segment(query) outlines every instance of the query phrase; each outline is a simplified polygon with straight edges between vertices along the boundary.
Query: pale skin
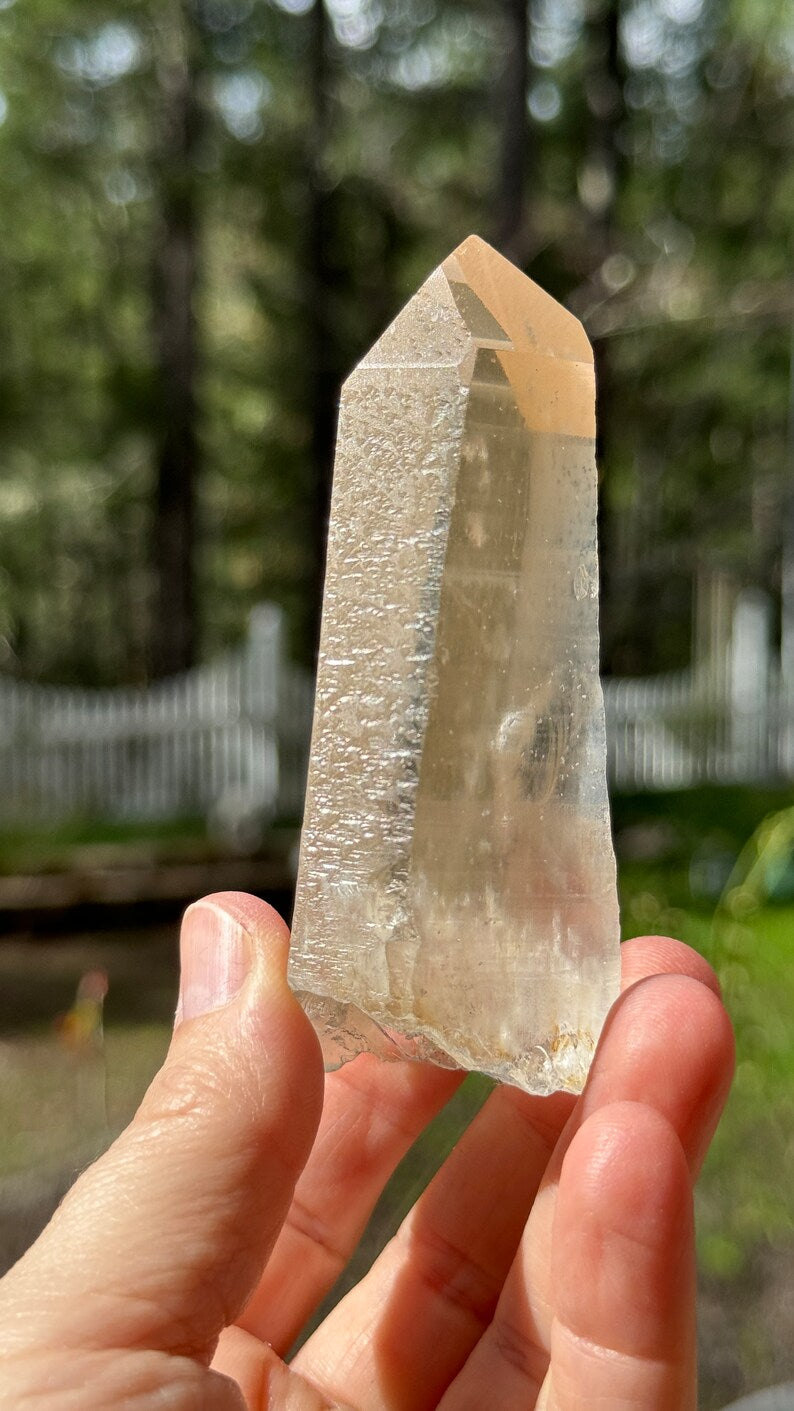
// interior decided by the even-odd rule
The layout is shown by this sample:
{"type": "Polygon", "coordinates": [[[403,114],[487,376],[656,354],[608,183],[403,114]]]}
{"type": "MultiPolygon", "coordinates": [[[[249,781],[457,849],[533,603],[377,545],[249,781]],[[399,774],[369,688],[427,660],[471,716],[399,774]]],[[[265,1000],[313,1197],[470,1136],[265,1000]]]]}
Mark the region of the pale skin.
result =
{"type": "MultiPolygon", "coordinates": [[[[182,926],[183,974],[224,973],[226,990],[243,986],[221,1006],[197,1014],[194,984],[165,1061],[130,1127],[75,1186],[40,1239],[0,1284],[0,1407],[40,1411],[313,1411],[336,1407],[379,1411],[696,1411],[692,1188],[727,1095],[733,1064],[732,1034],[714,974],[698,955],[674,939],[652,937],[627,942],[623,949],[623,994],[611,1012],[584,1096],[537,1099],[507,1087],[496,1088],[368,1275],[330,1315],[289,1364],[282,1358],[345,1264],[392,1169],[460,1082],[460,1075],[418,1064],[385,1064],[365,1055],[324,1080],[316,1037],[285,983],[289,934],[266,904],[244,894],[219,894],[190,909],[182,926]]],[[[203,1005],[214,997],[202,979],[203,1005]]]]}

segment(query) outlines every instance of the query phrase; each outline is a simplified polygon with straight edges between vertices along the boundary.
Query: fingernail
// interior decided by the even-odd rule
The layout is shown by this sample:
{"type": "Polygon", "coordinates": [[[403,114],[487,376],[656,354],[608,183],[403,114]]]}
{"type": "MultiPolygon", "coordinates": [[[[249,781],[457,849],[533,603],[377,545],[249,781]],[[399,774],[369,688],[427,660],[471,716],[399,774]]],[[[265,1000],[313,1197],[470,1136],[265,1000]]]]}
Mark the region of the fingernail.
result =
{"type": "Polygon", "coordinates": [[[180,990],[175,1020],[175,1025],[224,1006],[239,992],[251,967],[251,946],[249,938],[240,923],[219,907],[199,901],[187,909],[182,922],[180,942],[181,969],[180,990]]]}

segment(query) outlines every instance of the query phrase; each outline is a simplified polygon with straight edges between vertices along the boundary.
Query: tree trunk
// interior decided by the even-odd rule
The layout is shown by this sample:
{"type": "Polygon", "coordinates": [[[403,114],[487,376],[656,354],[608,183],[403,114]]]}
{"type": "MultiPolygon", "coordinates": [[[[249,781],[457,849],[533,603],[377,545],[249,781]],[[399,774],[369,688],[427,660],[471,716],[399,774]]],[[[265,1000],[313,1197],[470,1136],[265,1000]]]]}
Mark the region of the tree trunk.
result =
{"type": "Polygon", "coordinates": [[[307,144],[307,223],[305,247],[307,305],[307,385],[310,425],[310,506],[312,554],[309,638],[314,655],[318,647],[327,540],[337,395],[335,375],[334,338],[329,311],[329,292],[332,275],[330,264],[330,207],[324,160],[330,116],[328,77],[328,23],[324,0],[315,0],[310,15],[309,79],[311,86],[312,114],[307,144]]]}
{"type": "Polygon", "coordinates": [[[626,78],[620,44],[621,0],[591,0],[585,27],[586,62],[584,79],[588,135],[586,161],[591,173],[591,200],[589,204],[593,248],[591,258],[594,271],[612,248],[616,202],[626,173],[626,158],[620,144],[619,133],[625,117],[624,84],[626,78]]]}
{"type": "Polygon", "coordinates": [[[505,60],[496,96],[499,116],[499,158],[495,205],[494,243],[502,252],[519,265],[524,263],[528,247],[528,235],[526,213],[527,157],[529,145],[529,129],[527,109],[527,92],[529,73],[529,14],[527,0],[502,0],[505,47],[505,60]]]}
{"type": "MultiPolygon", "coordinates": [[[[592,284],[598,285],[601,266],[614,247],[616,205],[626,174],[626,160],[620,146],[619,131],[625,117],[624,83],[625,75],[620,43],[621,0],[591,0],[585,27],[586,61],[584,85],[588,116],[588,138],[585,161],[590,183],[588,262],[592,284]]],[[[599,530],[602,554],[602,600],[601,623],[602,668],[610,672],[625,622],[626,586],[619,578],[620,561],[618,524],[610,502],[608,483],[602,480],[599,508],[599,530]]],[[[608,475],[611,427],[617,412],[608,339],[594,340],[597,395],[597,459],[602,475],[608,475]]],[[[629,602],[635,595],[629,590],[629,602]]]]}
{"type": "Polygon", "coordinates": [[[195,555],[196,523],[196,485],[200,466],[196,424],[196,329],[194,307],[197,273],[198,220],[193,165],[199,123],[196,87],[196,35],[188,4],[175,1],[165,17],[163,54],[157,65],[162,108],[162,129],[159,169],[160,218],[154,262],[154,330],[158,376],[157,395],[157,473],[153,543],[155,592],[151,639],[151,671],[156,677],[181,671],[193,665],[196,648],[195,555]]]}

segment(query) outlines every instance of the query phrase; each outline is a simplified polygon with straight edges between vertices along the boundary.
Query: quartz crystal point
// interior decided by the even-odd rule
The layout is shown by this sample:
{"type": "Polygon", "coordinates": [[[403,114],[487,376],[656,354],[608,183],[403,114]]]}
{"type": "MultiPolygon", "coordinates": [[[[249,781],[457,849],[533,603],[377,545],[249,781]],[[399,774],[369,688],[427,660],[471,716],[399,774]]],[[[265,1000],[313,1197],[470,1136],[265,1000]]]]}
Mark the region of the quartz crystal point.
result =
{"type": "Polygon", "coordinates": [[[592,351],[580,322],[484,242],[471,236],[433,273],[344,384],[339,422],[318,681],[294,926],[290,977],[321,1036],[328,1065],[337,1065],[364,1049],[482,1071],[536,1093],[581,1089],[604,1018],[619,988],[618,912],[605,776],[605,731],[598,663],[594,377],[592,351]]]}

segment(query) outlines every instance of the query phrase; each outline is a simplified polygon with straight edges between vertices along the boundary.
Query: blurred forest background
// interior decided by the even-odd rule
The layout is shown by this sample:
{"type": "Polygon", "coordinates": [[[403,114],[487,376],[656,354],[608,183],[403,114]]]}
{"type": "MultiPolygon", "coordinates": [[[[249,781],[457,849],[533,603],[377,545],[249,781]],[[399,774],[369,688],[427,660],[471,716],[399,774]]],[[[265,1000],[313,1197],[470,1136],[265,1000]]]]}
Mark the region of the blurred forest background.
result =
{"type": "Polygon", "coordinates": [[[336,402],[341,380],[424,276],[470,230],[491,239],[582,318],[596,347],[600,387],[604,669],[631,675],[687,664],[698,584],[723,571],[778,592],[794,526],[789,418],[792,308],[794,30],[786,0],[326,0],[43,0],[0,3],[0,668],[34,680],[113,685],[176,671],[241,635],[251,605],[266,598],[286,608],[296,657],[311,661],[336,402]]]}
{"type": "MultiPolygon", "coordinates": [[[[309,669],[314,657],[336,407],[340,382],[430,270],[472,230],[491,240],[583,320],[595,348],[599,384],[603,667],[615,679],[681,672],[730,634],[733,605],[744,588],[762,592],[787,692],[794,680],[794,19],[788,0],[26,0],[0,0],[0,716],[9,778],[33,735],[75,709],[75,696],[42,688],[145,687],[200,663],[227,662],[206,690],[240,677],[238,658],[276,622],[251,610],[269,602],[283,610],[291,659],[309,669]]],[[[794,813],[790,811],[794,721],[776,716],[777,763],[753,776],[748,741],[764,742],[769,660],[750,682],[752,650],[727,686],[737,764],[733,784],[613,796],[624,931],[680,934],[716,964],[738,1035],[737,1082],[699,1192],[702,1406],[710,1411],[746,1389],[794,1376],[794,1028],[794,813]]],[[[62,818],[0,829],[0,920],[10,925],[0,950],[0,1271],[34,1235],[79,1165],[127,1120],[168,1042],[176,978],[175,940],[137,902],[186,898],[217,884],[286,892],[297,814],[288,807],[281,858],[245,859],[246,837],[208,839],[207,818],[62,818]],[[110,917],[113,866],[136,906],[110,917]]],[[[387,1232],[484,1093],[476,1078],[387,1191],[372,1239],[387,1232]]],[[[83,756],[67,734],[50,754],[66,780],[83,756]]],[[[148,692],[164,719],[180,715],[165,681],[148,692]]],[[[673,756],[685,737],[663,704],[660,729],[673,756]]],[[[697,770],[699,736],[689,733],[690,782],[720,774],[697,770]]],[[[84,734],[97,733],[94,703],[81,696],[84,734]]],[[[133,718],[135,695],[115,692],[133,718]]]]}

